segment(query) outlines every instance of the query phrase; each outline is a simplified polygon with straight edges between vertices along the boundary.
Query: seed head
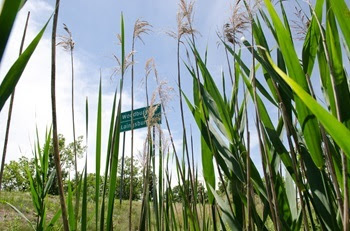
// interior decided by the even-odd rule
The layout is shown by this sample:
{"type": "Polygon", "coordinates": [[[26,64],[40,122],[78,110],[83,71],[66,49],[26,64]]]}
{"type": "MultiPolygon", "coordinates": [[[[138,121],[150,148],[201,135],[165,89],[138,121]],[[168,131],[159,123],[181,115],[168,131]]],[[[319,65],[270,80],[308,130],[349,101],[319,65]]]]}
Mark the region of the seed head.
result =
{"type": "Polygon", "coordinates": [[[238,44],[239,42],[239,37],[241,37],[244,33],[244,31],[248,29],[249,23],[250,21],[248,16],[246,12],[245,11],[241,11],[241,8],[238,1],[233,8],[231,18],[230,16],[229,20],[230,21],[225,24],[223,29],[225,38],[231,43],[234,44],[238,44]]]}
{"type": "Polygon", "coordinates": [[[310,20],[302,9],[297,9],[299,8],[295,7],[295,14],[298,20],[292,20],[292,24],[291,26],[294,30],[296,34],[295,37],[295,39],[300,40],[304,40],[310,25],[310,20]]]}
{"type": "Polygon", "coordinates": [[[72,34],[67,25],[63,23],[64,29],[67,32],[68,36],[58,36],[61,42],[57,43],[57,46],[62,46],[64,50],[69,51],[73,51],[75,44],[72,38],[72,34]]]}
{"type": "Polygon", "coordinates": [[[152,30],[149,28],[153,26],[148,23],[148,22],[143,20],[137,19],[134,26],[133,38],[135,39],[139,39],[143,44],[144,42],[141,36],[143,34],[147,34],[152,30]]]}

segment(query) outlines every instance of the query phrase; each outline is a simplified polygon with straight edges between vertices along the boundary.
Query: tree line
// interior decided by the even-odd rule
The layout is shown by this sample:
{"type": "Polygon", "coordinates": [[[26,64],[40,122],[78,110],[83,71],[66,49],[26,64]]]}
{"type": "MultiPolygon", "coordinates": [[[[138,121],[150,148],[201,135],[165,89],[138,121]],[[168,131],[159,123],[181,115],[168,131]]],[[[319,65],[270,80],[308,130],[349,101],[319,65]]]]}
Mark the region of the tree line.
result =
{"type": "MultiPolygon", "coordinates": [[[[3,179],[3,190],[8,191],[20,191],[25,192],[30,191],[30,183],[27,176],[27,168],[33,176],[35,173],[35,162],[34,158],[30,158],[23,156],[16,160],[11,160],[9,163],[5,164],[3,179]]],[[[68,143],[66,142],[66,138],[61,134],[59,134],[59,147],[61,158],[61,165],[65,192],[67,190],[69,181],[71,181],[74,187],[76,179],[70,177],[75,175],[73,174],[74,166],[74,142],[68,143]]],[[[123,181],[121,178],[121,167],[122,161],[119,160],[117,186],[116,196],[122,196],[122,199],[129,199],[131,165],[129,156],[124,159],[124,168],[123,181]],[[120,185],[124,185],[120,191],[120,185]]],[[[134,164],[133,173],[134,173],[133,184],[134,192],[133,199],[136,200],[140,199],[142,191],[142,182],[141,167],[137,160],[134,164]]],[[[87,178],[89,196],[90,194],[92,200],[95,190],[95,185],[96,173],[88,173],[87,178]]],[[[83,136],[79,136],[76,142],[77,158],[82,158],[86,148],[83,144],[83,136]]],[[[49,174],[55,170],[53,151],[53,145],[51,141],[49,157],[49,174]]],[[[58,195],[59,193],[56,176],[54,182],[49,190],[49,194],[54,195],[58,195]]],[[[101,180],[102,182],[102,176],[100,176],[101,180]]]]}
{"type": "MultiPolygon", "coordinates": [[[[33,176],[35,173],[35,162],[34,158],[29,158],[25,156],[21,156],[18,160],[11,160],[9,163],[5,164],[3,178],[3,190],[8,191],[15,191],[26,192],[30,191],[30,183],[27,176],[27,168],[33,176]]],[[[75,175],[73,174],[74,166],[74,142],[67,143],[66,138],[61,134],[59,134],[59,147],[61,158],[61,165],[65,192],[67,192],[69,182],[71,181],[73,188],[76,184],[75,183],[76,179],[70,177],[75,175]]],[[[131,161],[130,157],[125,157],[123,173],[122,175],[122,161],[121,158],[118,162],[117,186],[115,194],[118,199],[127,200],[129,199],[131,166],[131,161]]],[[[138,161],[134,159],[133,176],[133,200],[140,200],[142,195],[143,184],[142,167],[138,161]]],[[[94,195],[96,188],[95,184],[96,178],[96,173],[87,173],[87,181],[88,195],[90,200],[94,200],[94,195]]],[[[83,136],[79,136],[76,142],[77,158],[82,158],[86,148],[83,144],[83,136]]],[[[173,186],[173,200],[176,202],[181,202],[181,189],[182,185],[173,186]]],[[[49,174],[55,170],[55,167],[53,153],[53,145],[51,141],[50,147],[49,160],[49,174]]],[[[207,193],[202,183],[200,183],[198,187],[197,192],[201,201],[200,202],[207,200],[207,193]]],[[[56,176],[53,183],[49,191],[49,194],[54,195],[59,195],[59,191],[56,176]]],[[[157,179],[153,179],[154,174],[150,174],[149,195],[151,198],[152,196],[153,185],[157,184],[157,179]]],[[[100,183],[104,180],[100,175],[100,183]]],[[[102,191],[102,185],[99,190],[102,191]]]]}

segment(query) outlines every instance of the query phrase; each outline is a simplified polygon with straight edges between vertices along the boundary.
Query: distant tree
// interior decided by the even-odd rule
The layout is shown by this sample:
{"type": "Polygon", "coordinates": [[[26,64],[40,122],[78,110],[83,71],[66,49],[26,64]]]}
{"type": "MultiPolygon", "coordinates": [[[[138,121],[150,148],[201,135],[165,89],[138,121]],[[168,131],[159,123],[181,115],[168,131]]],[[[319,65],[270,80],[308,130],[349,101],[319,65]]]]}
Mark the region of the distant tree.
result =
{"type": "MultiPolygon", "coordinates": [[[[134,160],[134,165],[133,172],[134,170],[133,185],[133,200],[138,200],[141,198],[142,188],[142,179],[140,171],[140,167],[137,161],[134,160]]],[[[129,198],[130,183],[131,161],[129,157],[126,157],[125,160],[124,172],[124,176],[122,192],[122,200],[128,200],[129,198]]],[[[96,184],[95,186],[96,178],[96,173],[87,173],[87,191],[88,199],[95,202],[95,196],[96,184]]],[[[121,176],[121,159],[119,159],[118,170],[115,195],[119,199],[120,192],[121,176]]],[[[102,194],[103,187],[104,177],[100,175],[100,181],[101,183],[99,187],[102,194]]],[[[75,183],[75,179],[72,179],[72,184],[74,188],[75,183]]],[[[107,185],[109,185],[109,177],[107,180],[107,185]]],[[[108,187],[107,190],[108,193],[108,187]]]]}
{"type": "Polygon", "coordinates": [[[152,168],[150,168],[149,173],[149,182],[148,180],[149,187],[149,198],[152,202],[153,198],[153,194],[154,186],[157,190],[157,178],[155,174],[153,172],[152,168]]]}
{"type": "MultiPolygon", "coordinates": [[[[96,174],[94,173],[88,173],[87,176],[87,196],[88,200],[93,201],[95,201],[95,197],[96,183],[96,174]]],[[[73,179],[72,182],[73,190],[76,184],[75,179],[73,179]]],[[[103,189],[103,185],[101,183],[100,187],[100,191],[101,193],[103,189]]],[[[100,182],[103,182],[104,179],[101,175],[100,178],[100,182]]]]}
{"type": "Polygon", "coordinates": [[[30,168],[29,169],[33,176],[34,172],[34,162],[32,158],[30,161],[27,157],[23,156],[21,157],[20,157],[18,161],[12,161],[4,166],[3,185],[3,189],[9,191],[28,191],[30,187],[29,188],[29,183],[26,171],[26,168],[30,168]]]}
{"type": "MultiPolygon", "coordinates": [[[[29,159],[23,155],[18,161],[10,161],[10,163],[6,164],[4,168],[3,183],[3,189],[9,191],[30,191],[29,183],[26,171],[28,167],[33,177],[35,172],[34,163],[34,159],[29,159]]],[[[67,182],[70,171],[74,169],[74,146],[73,142],[66,145],[66,141],[65,137],[61,134],[59,134],[59,147],[61,159],[61,165],[63,177],[64,182],[67,182]]],[[[86,148],[83,144],[83,137],[79,136],[76,142],[77,152],[77,157],[81,159],[86,148]]],[[[55,170],[54,158],[53,153],[53,147],[52,142],[50,146],[49,163],[49,167],[48,176],[55,170]]],[[[50,189],[48,194],[56,195],[60,192],[58,190],[57,179],[55,175],[54,183],[50,189]]]]}
{"type": "MultiPolygon", "coordinates": [[[[140,166],[138,162],[135,160],[132,162],[134,163],[133,170],[133,192],[132,199],[134,200],[138,200],[141,198],[142,190],[142,178],[140,170],[140,166]]],[[[131,159],[130,157],[126,157],[125,159],[123,175],[123,185],[121,193],[122,195],[122,199],[124,200],[129,200],[130,185],[131,163],[131,159]]],[[[118,199],[120,196],[121,173],[121,169],[122,160],[120,159],[119,161],[117,183],[116,195],[118,199]]]]}
{"type": "Polygon", "coordinates": [[[172,188],[173,199],[172,197],[173,201],[174,202],[181,202],[182,200],[182,196],[181,191],[183,190],[183,186],[182,185],[178,185],[172,188]]]}
{"type": "MultiPolygon", "coordinates": [[[[173,201],[176,202],[180,202],[184,200],[185,196],[187,197],[189,201],[192,201],[192,194],[191,190],[192,190],[189,186],[190,184],[188,180],[187,180],[185,184],[188,190],[190,191],[185,195],[181,194],[184,193],[185,193],[185,187],[182,185],[178,185],[172,188],[173,197],[173,201]]],[[[205,203],[208,199],[207,191],[202,183],[198,182],[197,185],[196,191],[197,193],[196,195],[197,199],[197,203],[203,203],[203,199],[205,203]]]]}
{"type": "Polygon", "coordinates": [[[224,195],[225,191],[224,185],[226,186],[226,190],[230,193],[232,193],[231,181],[229,180],[227,176],[224,176],[224,184],[221,180],[218,185],[218,190],[219,194],[224,195]]]}
{"type": "Polygon", "coordinates": [[[206,203],[208,200],[208,194],[203,184],[201,183],[199,183],[197,187],[197,199],[198,203],[204,203],[202,202],[206,203]]]}
{"type": "MultiPolygon", "coordinates": [[[[64,185],[66,185],[70,171],[74,169],[74,144],[73,142],[66,145],[66,141],[65,137],[61,134],[58,135],[58,140],[59,148],[62,173],[63,181],[64,185]]],[[[79,136],[77,140],[76,141],[76,145],[77,157],[80,158],[82,157],[84,152],[86,148],[83,144],[83,136],[79,136]]],[[[52,142],[50,146],[49,163],[49,175],[52,171],[56,171],[55,169],[55,165],[53,151],[53,144],[52,142]]],[[[57,177],[55,176],[54,182],[55,182],[52,186],[49,191],[49,194],[55,195],[59,195],[59,190],[57,182],[57,177]]]]}
{"type": "MultiPolygon", "coordinates": [[[[224,185],[221,180],[218,184],[218,191],[220,195],[222,195],[226,192],[225,191],[224,185]]],[[[224,181],[225,185],[227,184],[227,181],[224,181]]]]}
{"type": "Polygon", "coordinates": [[[3,180],[2,185],[3,183],[3,189],[7,191],[16,191],[17,187],[17,182],[22,181],[20,180],[24,177],[19,173],[19,166],[18,162],[14,161],[10,161],[10,163],[6,164],[5,164],[3,176],[3,180]]]}

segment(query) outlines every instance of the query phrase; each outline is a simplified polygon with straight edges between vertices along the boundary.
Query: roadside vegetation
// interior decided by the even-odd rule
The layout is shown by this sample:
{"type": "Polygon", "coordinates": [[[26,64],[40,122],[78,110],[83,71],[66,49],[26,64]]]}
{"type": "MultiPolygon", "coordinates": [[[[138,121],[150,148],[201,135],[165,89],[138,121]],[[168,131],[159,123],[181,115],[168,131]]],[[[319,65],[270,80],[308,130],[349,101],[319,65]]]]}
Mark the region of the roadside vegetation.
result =
{"type": "MultiPolygon", "coordinates": [[[[178,104],[181,125],[182,149],[176,149],[166,108],[172,88],[159,78],[155,59],[149,59],[145,66],[145,78],[147,134],[139,160],[131,152],[131,159],[124,156],[125,133],[121,134],[121,110],[124,100],[124,83],[131,80],[132,110],[134,105],[134,63],[137,56],[134,51],[143,37],[152,32],[150,23],[139,20],[135,22],[132,42],[125,41],[124,17],[121,13],[118,55],[114,57],[119,65],[116,69],[119,82],[116,90],[109,121],[102,121],[103,102],[101,81],[96,93],[98,100],[98,108],[90,108],[86,100],[86,132],[84,137],[93,136],[96,140],[96,157],[94,173],[87,170],[88,157],[83,138],[77,137],[73,126],[73,143],[66,145],[63,136],[57,135],[55,100],[55,68],[56,30],[59,4],[57,0],[53,21],[52,42],[52,106],[53,124],[42,139],[38,131],[32,159],[24,158],[3,165],[0,181],[1,187],[1,223],[24,230],[24,220],[28,229],[41,230],[59,229],[68,230],[276,230],[349,230],[350,96],[348,72],[350,39],[349,6],[345,0],[317,0],[312,3],[295,1],[296,15],[290,15],[285,6],[285,1],[256,1],[240,0],[233,3],[232,15],[217,33],[226,67],[217,77],[207,64],[210,54],[205,50],[198,50],[197,43],[199,38],[194,19],[194,2],[179,1],[176,31],[167,33],[174,38],[177,45],[176,55],[178,104]],[[195,122],[192,127],[200,132],[198,137],[193,136],[184,111],[190,112],[195,122]],[[96,130],[87,127],[90,112],[97,113],[96,130]],[[183,73],[186,73],[186,83],[192,82],[192,92],[183,92],[183,73]],[[108,134],[107,152],[102,154],[102,134],[108,134]],[[156,92],[149,92],[148,85],[152,78],[157,86],[156,92]],[[83,172],[77,171],[77,161],[85,162],[83,172]],[[261,167],[251,160],[253,155],[260,157],[261,167]],[[102,131],[102,123],[110,124],[109,131],[102,131]],[[156,113],[161,107],[162,127],[156,113]],[[252,149],[252,138],[258,143],[258,149],[252,149]],[[200,151],[194,149],[193,142],[199,143],[200,151]],[[194,162],[194,156],[200,156],[200,162],[194,162]],[[16,212],[18,216],[8,212],[8,207],[16,212]],[[106,163],[101,163],[102,155],[106,157],[106,163]],[[127,71],[130,67],[131,79],[127,71]],[[197,171],[200,164],[202,172],[197,171]]],[[[48,24],[21,54],[0,85],[0,111],[13,92],[24,68],[48,24]]],[[[25,1],[5,0],[0,17],[0,61],[15,17],[25,1]]],[[[73,33],[65,26],[68,35],[62,43],[71,54],[72,76],[72,117],[74,125],[74,92],[73,33]]]]}

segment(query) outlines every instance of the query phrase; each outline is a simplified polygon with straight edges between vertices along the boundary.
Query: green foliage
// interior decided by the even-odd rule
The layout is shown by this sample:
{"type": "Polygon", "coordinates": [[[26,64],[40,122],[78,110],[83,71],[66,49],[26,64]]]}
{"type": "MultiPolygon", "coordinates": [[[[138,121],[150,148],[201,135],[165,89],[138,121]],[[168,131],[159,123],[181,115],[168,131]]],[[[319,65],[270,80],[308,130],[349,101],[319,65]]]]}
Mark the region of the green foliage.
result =
{"type": "MultiPolygon", "coordinates": [[[[142,177],[140,173],[140,168],[138,165],[137,161],[134,162],[135,165],[133,169],[134,173],[133,186],[134,186],[133,195],[133,200],[138,200],[141,198],[142,188],[142,177]]],[[[124,173],[123,187],[122,192],[122,200],[129,200],[130,180],[130,170],[131,168],[130,163],[130,159],[128,156],[125,160],[124,173]]],[[[91,201],[95,201],[96,184],[96,173],[88,173],[86,177],[87,196],[87,200],[93,202],[91,201]]],[[[119,162],[117,181],[115,194],[116,198],[120,198],[121,168],[121,158],[119,162]]],[[[98,190],[100,195],[103,191],[103,187],[101,184],[98,190]]],[[[100,182],[102,182],[104,176],[100,176],[100,182]]],[[[75,186],[75,180],[76,179],[72,180],[72,185],[75,186]]],[[[107,177],[107,183],[110,181],[107,177]]]]}
{"type": "Polygon", "coordinates": [[[21,157],[20,157],[18,161],[9,161],[11,162],[7,164],[6,163],[4,168],[3,183],[3,189],[7,191],[27,191],[30,189],[29,182],[27,176],[26,170],[28,167],[31,174],[32,175],[34,175],[34,159],[29,160],[27,157],[23,156],[21,157]]]}
{"type": "MultiPolygon", "coordinates": [[[[70,172],[74,169],[74,142],[72,142],[68,144],[66,144],[66,140],[64,136],[60,133],[58,136],[59,149],[60,153],[62,173],[63,179],[65,186],[65,190],[67,190],[68,185],[67,185],[70,172]]],[[[86,148],[83,144],[83,136],[79,136],[76,141],[76,144],[77,158],[82,158],[83,155],[86,149],[86,148]]],[[[53,149],[53,144],[51,141],[49,151],[49,174],[56,171],[55,167],[53,149]]],[[[57,195],[59,194],[58,184],[54,184],[51,188],[48,194],[57,195]]],[[[57,179],[55,176],[54,183],[55,181],[56,183],[57,179]]]]}
{"type": "MultiPolygon", "coordinates": [[[[130,157],[126,157],[124,161],[124,165],[122,189],[121,194],[123,200],[129,200],[130,184],[131,165],[131,161],[130,157]]],[[[135,200],[139,200],[141,199],[142,189],[142,178],[140,170],[140,166],[136,160],[134,160],[133,175],[133,192],[132,199],[135,200]]],[[[116,189],[116,198],[120,198],[121,175],[121,165],[122,161],[123,160],[119,159],[118,173],[119,177],[117,178],[116,189]]]]}
{"type": "MultiPolygon", "coordinates": [[[[221,193],[218,195],[209,178],[204,177],[217,202],[221,225],[227,224],[232,230],[251,229],[255,227],[260,231],[268,228],[266,221],[271,220],[275,230],[297,230],[307,226],[313,228],[320,227],[324,230],[339,230],[348,228],[348,175],[349,139],[348,113],[349,95],[348,80],[342,58],[340,36],[337,28],[336,17],[345,37],[348,30],[341,15],[349,11],[343,1],[337,2],[345,8],[341,13],[333,1],[316,0],[315,10],[310,4],[312,20],[307,28],[302,58],[300,62],[292,36],[292,29],[282,1],[277,5],[272,4],[270,0],[265,0],[266,8],[259,8],[259,14],[255,14],[253,6],[243,1],[251,21],[252,36],[250,41],[244,40],[243,44],[250,53],[252,61],[241,59],[241,51],[235,51],[235,44],[229,45],[222,40],[226,48],[234,57],[235,75],[244,80],[245,88],[240,90],[245,94],[250,94],[254,108],[248,107],[245,96],[239,101],[234,94],[238,85],[233,86],[231,102],[224,95],[219,91],[212,75],[196,49],[195,43],[191,44],[193,53],[197,59],[201,75],[196,74],[193,67],[188,66],[189,73],[196,79],[204,79],[193,88],[196,96],[193,104],[185,97],[190,110],[194,117],[201,133],[201,142],[205,141],[207,146],[214,155],[218,169],[224,173],[224,182],[220,173],[221,183],[219,187],[221,193]],[[253,111],[255,122],[264,177],[260,176],[256,166],[251,160],[250,137],[253,128],[245,121],[253,111]],[[314,87],[311,77],[320,79],[325,99],[328,104],[327,110],[314,93],[314,87]],[[256,210],[257,200],[264,205],[264,213],[256,210]],[[317,55],[320,74],[313,72],[317,55]],[[273,60],[273,52],[268,47],[276,47],[277,58],[273,60]],[[322,17],[322,12],[326,2],[327,17],[322,17]],[[280,117],[276,118],[272,114],[273,110],[279,111],[280,117]],[[267,106],[262,96],[269,100],[272,104],[267,106]],[[266,81],[267,87],[261,84],[262,79],[266,81]],[[265,24],[261,26],[261,18],[265,24]],[[265,28],[270,28],[270,34],[265,28]]],[[[204,176],[212,175],[210,168],[203,168],[204,176]]],[[[202,154],[202,159],[207,157],[202,154]]]]}
{"type": "MultiPolygon", "coordinates": [[[[22,211],[12,204],[8,202],[5,202],[14,210],[24,219],[28,222],[33,229],[35,223],[35,230],[46,230],[52,227],[57,220],[60,214],[60,210],[56,212],[56,215],[50,220],[52,221],[47,222],[47,209],[46,205],[47,203],[46,198],[50,189],[53,184],[53,180],[55,175],[55,171],[49,174],[48,175],[49,147],[51,140],[51,130],[47,133],[46,133],[44,146],[41,148],[38,135],[37,136],[37,140],[33,148],[34,158],[29,166],[28,159],[24,158],[20,159],[19,163],[15,162],[9,164],[17,168],[17,171],[22,170],[22,178],[26,174],[25,182],[29,184],[30,193],[34,207],[36,216],[35,222],[30,221],[22,211]]],[[[14,185],[23,183],[19,180],[23,179],[15,179],[18,180],[14,185]]]]}
{"type": "MultiPolygon", "coordinates": [[[[178,203],[182,202],[184,196],[189,197],[188,199],[193,203],[192,196],[191,198],[192,193],[191,193],[187,195],[183,195],[184,191],[184,186],[182,185],[177,185],[172,188],[172,201],[178,203]]],[[[197,202],[195,203],[200,203],[200,204],[204,203],[208,203],[208,195],[207,191],[202,183],[198,183],[196,188],[197,196],[196,194],[197,202]]],[[[190,182],[188,181],[186,181],[186,187],[190,188],[190,190],[192,190],[189,186],[190,182]]]]}
{"type": "MultiPolygon", "coordinates": [[[[13,205],[19,210],[34,224],[37,218],[35,210],[32,202],[30,193],[24,192],[10,192],[2,191],[0,200],[1,222],[0,230],[11,230],[16,231],[21,230],[26,231],[33,230],[29,224],[15,211],[8,205],[3,202],[5,201],[13,205]]],[[[127,211],[129,206],[127,201],[123,201],[121,207],[116,200],[115,207],[116,207],[114,224],[113,230],[120,231],[124,231],[128,229],[128,215],[127,211]]],[[[86,230],[95,230],[94,206],[94,202],[88,199],[86,209],[86,220],[85,224],[86,230]]],[[[47,219],[55,216],[58,209],[60,209],[60,202],[58,196],[49,195],[47,198],[47,219]]],[[[140,212],[140,201],[134,201],[133,211],[133,224],[137,223],[140,212]]],[[[58,219],[54,225],[52,225],[52,229],[46,229],[49,230],[56,230],[54,231],[62,230],[62,220],[58,219]]],[[[79,225],[77,230],[82,230],[79,225]]]]}
{"type": "MultiPolygon", "coordinates": [[[[27,174],[27,168],[32,176],[34,176],[37,170],[35,169],[36,163],[35,158],[28,159],[27,157],[23,156],[17,161],[11,161],[7,164],[5,164],[3,180],[4,190],[9,191],[30,191],[30,186],[27,174]]],[[[61,133],[59,136],[59,144],[63,174],[66,185],[66,191],[68,186],[68,178],[70,171],[72,171],[74,167],[74,157],[73,142],[66,145],[64,136],[61,133]]],[[[53,154],[52,139],[50,145],[48,148],[49,153],[48,158],[48,169],[47,176],[55,172],[55,167],[53,154]]],[[[83,136],[78,137],[76,144],[77,146],[77,154],[79,158],[81,158],[86,149],[83,145],[83,136]]],[[[49,191],[49,194],[58,195],[58,188],[57,184],[53,184],[49,191]]],[[[43,147],[39,150],[44,151],[46,147],[43,147]]],[[[37,184],[35,177],[34,180],[34,184],[37,184]]],[[[56,180],[55,176],[54,183],[56,180]]]]}

